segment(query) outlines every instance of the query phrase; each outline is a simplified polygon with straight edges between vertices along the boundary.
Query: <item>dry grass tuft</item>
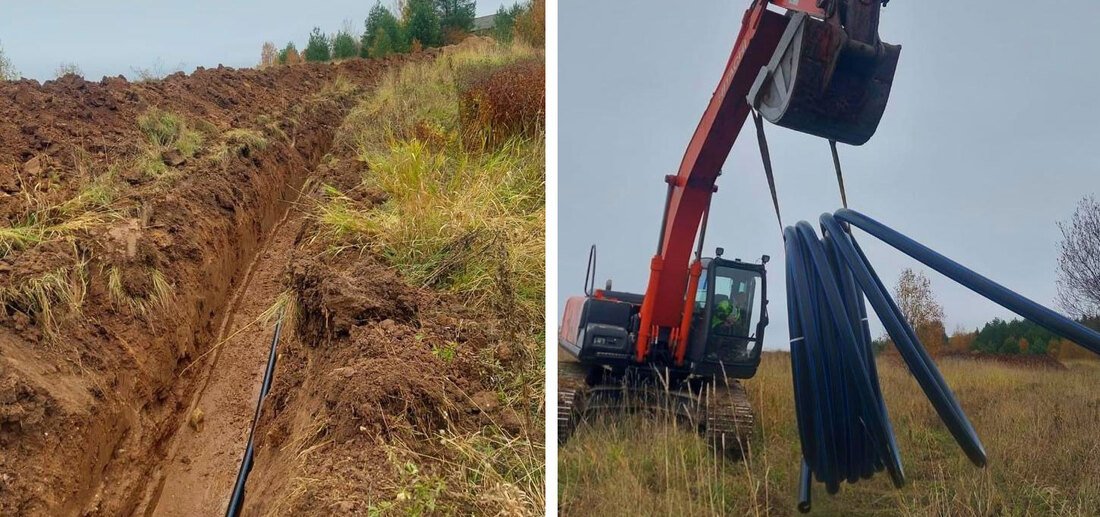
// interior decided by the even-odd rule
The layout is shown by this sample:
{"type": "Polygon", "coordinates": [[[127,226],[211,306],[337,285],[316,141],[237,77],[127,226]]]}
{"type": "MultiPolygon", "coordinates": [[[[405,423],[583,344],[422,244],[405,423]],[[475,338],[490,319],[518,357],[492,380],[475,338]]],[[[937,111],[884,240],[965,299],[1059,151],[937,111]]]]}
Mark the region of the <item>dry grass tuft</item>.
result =
{"type": "Polygon", "coordinates": [[[8,306],[30,316],[48,337],[57,337],[59,324],[66,318],[80,314],[87,291],[87,259],[81,259],[74,264],[62,266],[29,278],[22,279],[8,286],[0,287],[0,305],[8,306]]]}
{"type": "Polygon", "coordinates": [[[148,277],[149,285],[148,292],[137,294],[131,293],[126,290],[122,281],[122,272],[117,266],[110,266],[107,272],[107,281],[108,295],[116,307],[128,309],[132,314],[144,316],[154,313],[162,314],[172,307],[175,294],[175,289],[162,272],[154,268],[147,268],[146,273],[148,277]]]}

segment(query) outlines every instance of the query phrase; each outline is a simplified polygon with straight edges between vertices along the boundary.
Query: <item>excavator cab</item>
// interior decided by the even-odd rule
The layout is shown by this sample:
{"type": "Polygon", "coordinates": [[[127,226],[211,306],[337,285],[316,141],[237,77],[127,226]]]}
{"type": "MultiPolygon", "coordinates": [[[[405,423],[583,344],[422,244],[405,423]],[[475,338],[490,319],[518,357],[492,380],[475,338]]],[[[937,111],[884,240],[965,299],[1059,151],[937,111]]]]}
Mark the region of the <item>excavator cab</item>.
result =
{"type": "Polygon", "coordinates": [[[692,373],[700,375],[720,374],[735,378],[748,378],[753,376],[759,363],[765,328],[768,322],[767,311],[765,257],[757,264],[717,257],[702,260],[704,272],[695,295],[691,336],[689,342],[687,358],[694,366],[692,373]]]}

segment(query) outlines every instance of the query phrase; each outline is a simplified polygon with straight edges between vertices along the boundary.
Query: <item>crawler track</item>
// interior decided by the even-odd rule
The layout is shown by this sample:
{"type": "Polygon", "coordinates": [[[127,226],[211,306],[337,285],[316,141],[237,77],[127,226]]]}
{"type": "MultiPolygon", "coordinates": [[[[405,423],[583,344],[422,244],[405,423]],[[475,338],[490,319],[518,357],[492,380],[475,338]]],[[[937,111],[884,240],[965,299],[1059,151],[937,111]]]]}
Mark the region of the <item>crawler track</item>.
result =
{"type": "Polygon", "coordinates": [[[576,429],[588,418],[604,412],[639,412],[668,415],[694,426],[710,446],[730,459],[739,459],[749,452],[749,445],[755,422],[755,418],[746,391],[739,381],[733,380],[708,383],[698,390],[686,386],[669,389],[647,382],[590,383],[585,368],[578,362],[562,361],[559,365],[559,383],[557,417],[559,444],[564,444],[576,429]]]}

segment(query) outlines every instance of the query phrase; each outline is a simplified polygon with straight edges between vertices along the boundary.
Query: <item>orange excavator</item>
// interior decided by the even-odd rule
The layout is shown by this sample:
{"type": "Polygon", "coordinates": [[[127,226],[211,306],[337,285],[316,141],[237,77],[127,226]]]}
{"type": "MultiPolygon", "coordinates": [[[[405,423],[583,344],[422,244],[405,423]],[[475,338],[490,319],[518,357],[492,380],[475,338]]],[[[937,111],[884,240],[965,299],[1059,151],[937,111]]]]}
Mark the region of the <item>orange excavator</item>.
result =
{"type": "Polygon", "coordinates": [[[885,110],[901,48],[881,41],[878,32],[880,12],[889,0],[754,0],[746,13],[727,65],[680,164],[678,174],[666,176],[667,192],[655,255],[651,258],[649,279],[644,295],[612,290],[610,280],[604,289],[595,288],[595,246],[590,255],[584,295],[567,299],[558,339],[563,358],[559,370],[558,442],[564,442],[581,419],[590,412],[611,408],[665,411],[693,424],[712,445],[731,456],[740,456],[753,425],[753,412],[739,380],[755,376],[768,320],[766,256],[755,262],[724,258],[720,247],[712,258],[702,256],[706,226],[721,169],[746,120],[752,114],[774,202],[775,192],[762,121],[828,139],[840,175],[835,143],[862,145],[873,135],[885,110]]]}

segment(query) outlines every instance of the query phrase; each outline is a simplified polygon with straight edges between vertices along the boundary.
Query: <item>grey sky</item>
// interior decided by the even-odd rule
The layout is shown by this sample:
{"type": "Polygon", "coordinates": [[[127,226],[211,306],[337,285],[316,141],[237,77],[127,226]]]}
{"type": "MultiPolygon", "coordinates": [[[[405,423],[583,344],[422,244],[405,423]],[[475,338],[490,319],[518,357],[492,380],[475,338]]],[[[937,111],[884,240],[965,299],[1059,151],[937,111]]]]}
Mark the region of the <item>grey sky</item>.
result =
{"type": "MultiPolygon", "coordinates": [[[[259,60],[261,44],[271,40],[281,47],[290,40],[303,49],[311,28],[318,25],[328,34],[340,29],[345,19],[350,20],[357,31],[361,31],[366,17],[375,0],[315,0],[311,1],[209,0],[179,1],[119,0],[96,1],[56,0],[24,1],[0,0],[0,44],[17,70],[27,77],[42,80],[51,79],[61,62],[76,63],[90,80],[106,75],[133,75],[132,68],[174,71],[181,63],[187,72],[198,66],[213,67],[219,64],[236,67],[254,66],[259,60]]],[[[511,5],[515,0],[478,0],[477,15],[495,13],[501,4],[511,5]]]]}
{"type": "MultiPolygon", "coordinates": [[[[1073,9],[990,7],[989,3],[897,0],[886,7],[880,31],[885,41],[904,45],[890,103],[876,135],[865,147],[840,147],[850,205],[1007,286],[1045,304],[1054,305],[1059,220],[1067,220],[1081,196],[1100,191],[1100,95],[1100,70],[1095,52],[1100,40],[1094,24],[1100,17],[1100,2],[1073,3],[1073,9]]],[[[559,14],[559,199],[559,314],[567,296],[581,293],[589,244],[599,245],[598,285],[613,277],[616,289],[643,292],[657,236],[665,188],[662,176],[674,172],[725,65],[748,1],[696,1],[688,8],[654,0],[632,2],[561,0],[559,14]]],[[[750,122],[727,161],[711,213],[706,249],[724,245],[728,256],[756,260],[763,253],[774,257],[769,270],[772,316],[765,347],[788,348],[782,244],[750,122]]],[[[785,224],[816,217],[841,205],[826,141],[769,125],[768,134],[785,224]]],[[[995,317],[1015,316],[866,235],[861,242],[884,280],[892,286],[902,268],[912,266],[928,272],[946,313],[949,333],[958,324],[972,329],[995,317]]]]}

